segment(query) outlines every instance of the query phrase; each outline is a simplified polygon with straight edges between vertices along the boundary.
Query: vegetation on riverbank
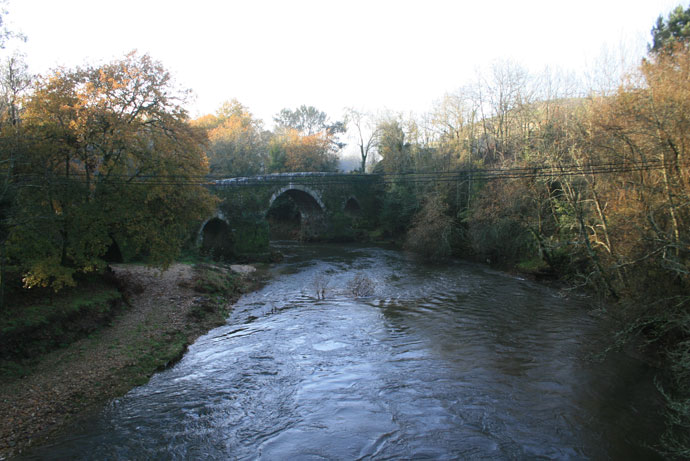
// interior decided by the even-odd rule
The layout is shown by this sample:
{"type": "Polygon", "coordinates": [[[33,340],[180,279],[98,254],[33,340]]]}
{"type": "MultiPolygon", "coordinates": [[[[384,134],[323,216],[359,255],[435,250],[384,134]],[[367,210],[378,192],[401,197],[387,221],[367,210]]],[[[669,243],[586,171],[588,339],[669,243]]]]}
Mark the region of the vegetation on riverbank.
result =
{"type": "Polygon", "coordinates": [[[20,377],[28,373],[31,365],[38,357],[58,348],[66,346],[89,335],[111,320],[124,306],[122,294],[112,280],[91,278],[78,287],[56,294],[51,292],[33,293],[29,296],[15,296],[10,299],[10,307],[0,314],[0,375],[4,379],[20,377]]]}
{"type": "MultiPolygon", "coordinates": [[[[137,265],[119,265],[114,267],[112,280],[120,289],[113,290],[112,285],[92,286],[88,291],[74,290],[79,296],[62,295],[53,301],[56,305],[94,295],[89,303],[81,303],[79,318],[88,320],[90,327],[89,333],[69,344],[60,344],[74,339],[74,330],[70,328],[55,334],[48,343],[44,337],[29,338],[23,343],[25,355],[20,358],[16,355],[5,360],[0,383],[0,457],[18,453],[26,447],[53,434],[73,418],[101,405],[111,398],[124,394],[134,386],[145,383],[153,373],[168,366],[179,358],[194,339],[224,322],[233,301],[244,292],[255,288],[261,283],[264,272],[248,272],[244,275],[236,274],[229,266],[202,264],[195,265],[174,264],[166,272],[137,265]],[[93,318],[88,312],[109,311],[110,315],[93,318]],[[47,353],[41,347],[61,346],[47,353]],[[108,309],[114,299],[118,300],[113,309],[108,309]]],[[[53,312],[50,320],[58,324],[72,325],[73,315],[65,309],[65,317],[53,312]]]]}
{"type": "Polygon", "coordinates": [[[542,278],[560,278],[575,287],[591,290],[609,302],[612,316],[621,322],[616,342],[642,337],[653,355],[665,357],[657,383],[667,402],[668,429],[658,449],[667,456],[690,457],[690,286],[690,172],[687,153],[690,145],[690,37],[684,24],[690,22],[690,9],[678,8],[655,24],[649,55],[612,90],[577,94],[550,75],[534,76],[515,64],[496,66],[488,77],[445,98],[429,115],[418,119],[395,117],[380,121],[374,133],[381,161],[372,169],[386,178],[381,195],[380,234],[404,239],[405,247],[431,260],[455,256],[475,259],[542,278]]]}

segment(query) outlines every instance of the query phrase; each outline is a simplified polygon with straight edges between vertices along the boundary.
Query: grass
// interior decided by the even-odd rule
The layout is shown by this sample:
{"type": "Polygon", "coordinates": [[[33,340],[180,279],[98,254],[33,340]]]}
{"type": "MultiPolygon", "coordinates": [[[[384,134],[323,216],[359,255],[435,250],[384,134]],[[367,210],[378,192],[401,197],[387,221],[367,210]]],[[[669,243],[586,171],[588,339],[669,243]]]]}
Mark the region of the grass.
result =
{"type": "Polygon", "coordinates": [[[516,264],[516,268],[521,272],[534,273],[549,269],[547,264],[540,258],[533,258],[533,259],[522,261],[516,264]]]}
{"type": "Polygon", "coordinates": [[[153,372],[163,370],[179,359],[187,348],[189,338],[181,331],[175,331],[149,337],[143,337],[139,336],[135,343],[129,345],[126,353],[129,359],[129,365],[119,373],[120,385],[124,391],[134,386],[145,384],[153,372]]]}
{"type": "MultiPolygon", "coordinates": [[[[91,279],[79,286],[56,294],[48,292],[38,293],[26,293],[21,297],[16,295],[13,306],[0,314],[0,378],[13,379],[28,375],[40,357],[54,350],[65,347],[85,337],[91,341],[100,341],[98,333],[103,327],[109,325],[123,304],[123,296],[118,287],[104,280],[91,279]]],[[[194,290],[204,295],[193,307],[189,317],[193,323],[202,323],[214,326],[223,322],[228,313],[226,306],[231,299],[246,290],[245,284],[232,272],[225,267],[209,264],[198,259],[188,261],[195,264],[194,290]]],[[[121,341],[142,352],[129,351],[132,361],[140,364],[132,374],[137,383],[184,352],[188,340],[186,332],[173,332],[163,341],[150,339],[150,332],[162,328],[159,319],[151,319],[150,324],[137,326],[131,335],[121,341]]],[[[120,347],[111,345],[114,351],[120,347]]]]}
{"type": "Polygon", "coordinates": [[[80,339],[88,336],[109,322],[123,304],[122,295],[116,287],[106,282],[90,281],[77,289],[67,290],[63,294],[40,297],[33,296],[28,300],[14,303],[13,307],[6,309],[0,316],[0,377],[19,377],[27,374],[38,357],[55,349],[64,347],[80,339]]]}

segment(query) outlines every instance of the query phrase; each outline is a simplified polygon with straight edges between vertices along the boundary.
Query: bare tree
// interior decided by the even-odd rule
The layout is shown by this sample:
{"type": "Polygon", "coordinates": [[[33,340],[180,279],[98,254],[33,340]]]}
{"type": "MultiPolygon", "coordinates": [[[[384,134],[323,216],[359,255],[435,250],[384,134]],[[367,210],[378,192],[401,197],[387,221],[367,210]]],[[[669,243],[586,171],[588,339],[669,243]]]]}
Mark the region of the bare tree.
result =
{"type": "Polygon", "coordinates": [[[363,173],[365,172],[368,159],[376,152],[380,135],[380,128],[370,113],[352,108],[347,108],[345,114],[346,124],[352,128],[352,135],[356,140],[360,155],[360,172],[363,173]]]}

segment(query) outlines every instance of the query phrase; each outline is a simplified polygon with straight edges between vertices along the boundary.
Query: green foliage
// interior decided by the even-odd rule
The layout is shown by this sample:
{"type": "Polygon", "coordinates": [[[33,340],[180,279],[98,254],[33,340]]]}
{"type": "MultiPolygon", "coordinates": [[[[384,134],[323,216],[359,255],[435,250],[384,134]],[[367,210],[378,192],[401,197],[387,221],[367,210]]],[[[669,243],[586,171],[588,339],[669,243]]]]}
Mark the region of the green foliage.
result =
{"type": "Polygon", "coordinates": [[[287,158],[285,148],[283,145],[278,142],[271,142],[269,149],[269,159],[267,167],[267,172],[281,172],[286,171],[286,166],[287,158]]]}
{"type": "Polygon", "coordinates": [[[381,225],[390,236],[403,235],[408,228],[419,206],[418,201],[419,199],[412,185],[403,183],[399,184],[392,184],[384,195],[381,216],[381,225]]]}
{"type": "Polygon", "coordinates": [[[350,242],[356,240],[357,234],[353,225],[353,218],[341,212],[330,214],[329,219],[329,225],[328,229],[321,238],[323,240],[333,242],[350,242]]]}
{"type": "Polygon", "coordinates": [[[194,289],[198,292],[206,294],[226,296],[235,292],[239,289],[238,276],[226,269],[219,266],[202,264],[195,266],[194,283],[194,289]]]}
{"type": "Polygon", "coordinates": [[[220,313],[225,317],[226,312],[225,309],[227,304],[235,297],[245,291],[245,287],[236,274],[224,267],[216,265],[199,264],[194,267],[194,279],[193,286],[196,291],[205,295],[202,299],[193,306],[190,315],[194,320],[199,321],[210,315],[220,313]]]}
{"type": "Polygon", "coordinates": [[[686,46],[690,35],[690,6],[686,10],[680,5],[670,12],[669,16],[666,20],[661,16],[659,16],[656,23],[652,29],[652,43],[649,47],[650,52],[656,53],[665,52],[672,52],[675,47],[680,46],[686,46]]]}
{"type": "Polygon", "coordinates": [[[267,221],[262,217],[257,217],[249,218],[239,222],[237,221],[233,222],[233,233],[235,240],[233,249],[238,258],[245,259],[266,254],[269,252],[269,226],[267,221]]]}
{"type": "Polygon", "coordinates": [[[394,119],[381,122],[378,127],[379,137],[378,151],[382,158],[381,163],[384,172],[390,174],[407,173],[413,171],[414,162],[411,153],[412,145],[407,142],[405,133],[399,121],[394,119]]]}
{"type": "Polygon", "coordinates": [[[186,335],[180,331],[168,333],[163,339],[159,336],[153,337],[146,335],[133,339],[130,345],[128,354],[130,366],[121,371],[121,386],[126,390],[132,387],[146,384],[155,371],[161,371],[180,358],[186,349],[188,342],[186,335]]]}
{"type": "Polygon", "coordinates": [[[27,305],[19,305],[3,312],[0,318],[0,360],[21,365],[22,360],[29,359],[72,342],[85,336],[96,329],[114,315],[117,307],[121,305],[121,293],[116,289],[107,285],[89,283],[55,298],[52,303],[47,303],[48,299],[37,298],[38,303],[27,305]]]}
{"type": "Polygon", "coordinates": [[[102,66],[58,71],[40,80],[23,105],[21,132],[15,135],[17,149],[24,153],[22,162],[14,162],[11,150],[2,150],[0,164],[15,166],[8,174],[11,182],[21,182],[11,205],[11,220],[6,220],[7,236],[5,257],[22,268],[25,287],[50,287],[56,290],[73,285],[76,274],[98,271],[104,267],[103,257],[115,238],[121,246],[151,264],[167,265],[175,259],[194,221],[201,219],[213,209],[215,201],[203,187],[193,185],[193,179],[208,172],[202,149],[203,137],[200,131],[191,127],[167,72],[149,57],[131,54],[122,59],[102,66]]]}

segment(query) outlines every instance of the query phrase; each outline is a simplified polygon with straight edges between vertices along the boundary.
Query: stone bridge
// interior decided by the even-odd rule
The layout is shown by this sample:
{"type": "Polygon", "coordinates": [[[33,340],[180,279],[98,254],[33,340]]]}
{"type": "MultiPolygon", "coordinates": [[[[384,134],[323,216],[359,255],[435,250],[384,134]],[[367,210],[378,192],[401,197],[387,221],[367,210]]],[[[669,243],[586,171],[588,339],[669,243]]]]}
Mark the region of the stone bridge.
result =
{"type": "Polygon", "coordinates": [[[373,224],[378,216],[382,186],[381,178],[376,175],[322,173],[285,173],[248,177],[222,179],[212,182],[209,187],[220,200],[216,212],[201,224],[197,237],[197,243],[202,251],[217,258],[244,258],[268,254],[270,240],[268,213],[276,202],[288,198],[299,212],[299,240],[345,241],[354,240],[359,232],[373,224]]]}

